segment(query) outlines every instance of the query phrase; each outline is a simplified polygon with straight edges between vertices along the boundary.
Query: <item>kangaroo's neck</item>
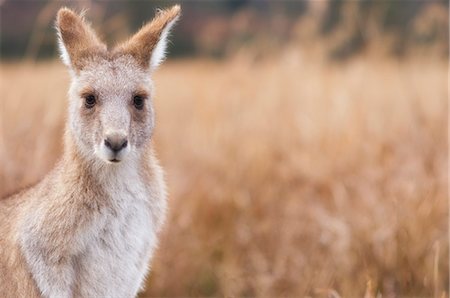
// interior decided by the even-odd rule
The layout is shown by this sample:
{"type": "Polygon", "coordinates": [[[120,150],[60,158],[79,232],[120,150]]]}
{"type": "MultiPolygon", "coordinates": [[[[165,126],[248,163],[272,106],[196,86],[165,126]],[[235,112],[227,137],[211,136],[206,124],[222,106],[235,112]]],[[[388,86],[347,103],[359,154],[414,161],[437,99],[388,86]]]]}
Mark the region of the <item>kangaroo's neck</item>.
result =
{"type": "Polygon", "coordinates": [[[66,179],[72,181],[78,185],[90,185],[99,189],[107,189],[121,181],[125,181],[133,177],[137,177],[141,175],[142,169],[140,161],[137,157],[131,157],[127,160],[123,161],[118,164],[109,164],[92,155],[90,156],[83,152],[77,145],[70,133],[65,133],[65,141],[64,152],[60,167],[61,167],[60,174],[66,179]]]}

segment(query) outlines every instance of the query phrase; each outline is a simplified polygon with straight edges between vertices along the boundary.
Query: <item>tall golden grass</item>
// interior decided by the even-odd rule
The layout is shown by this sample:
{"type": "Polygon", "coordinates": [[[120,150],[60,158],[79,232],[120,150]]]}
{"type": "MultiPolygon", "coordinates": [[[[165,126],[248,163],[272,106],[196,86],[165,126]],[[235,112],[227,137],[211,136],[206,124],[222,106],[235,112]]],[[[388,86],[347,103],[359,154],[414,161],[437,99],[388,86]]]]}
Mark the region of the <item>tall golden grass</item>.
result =
{"type": "MultiPolygon", "coordinates": [[[[447,175],[447,63],[435,58],[398,60],[363,55],[342,63],[332,63],[289,50],[279,57],[258,62],[242,57],[219,62],[199,60],[183,60],[166,63],[155,76],[157,123],[155,141],[160,158],[166,170],[170,196],[170,212],[144,296],[162,296],[353,297],[446,296],[449,285],[447,175]]],[[[49,170],[61,154],[67,91],[69,76],[60,62],[1,64],[0,196],[40,179],[49,170]]]]}

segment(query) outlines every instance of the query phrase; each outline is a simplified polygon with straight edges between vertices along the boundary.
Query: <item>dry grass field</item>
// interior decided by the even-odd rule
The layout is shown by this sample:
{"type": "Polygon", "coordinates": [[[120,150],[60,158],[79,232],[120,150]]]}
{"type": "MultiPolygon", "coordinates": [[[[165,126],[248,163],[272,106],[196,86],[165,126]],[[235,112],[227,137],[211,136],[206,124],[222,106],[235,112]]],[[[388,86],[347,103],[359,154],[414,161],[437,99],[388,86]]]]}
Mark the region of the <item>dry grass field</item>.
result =
{"type": "MultiPolygon", "coordinates": [[[[335,63],[287,49],[279,58],[255,61],[244,56],[220,62],[197,60],[168,61],[155,76],[157,123],[155,142],[161,161],[166,170],[170,196],[170,212],[144,296],[310,297],[447,297],[449,284],[447,174],[447,61],[433,57],[398,59],[361,55],[343,63],[335,63]]],[[[5,63],[1,64],[0,196],[40,179],[60,156],[69,76],[61,62],[41,63],[5,63]]]]}

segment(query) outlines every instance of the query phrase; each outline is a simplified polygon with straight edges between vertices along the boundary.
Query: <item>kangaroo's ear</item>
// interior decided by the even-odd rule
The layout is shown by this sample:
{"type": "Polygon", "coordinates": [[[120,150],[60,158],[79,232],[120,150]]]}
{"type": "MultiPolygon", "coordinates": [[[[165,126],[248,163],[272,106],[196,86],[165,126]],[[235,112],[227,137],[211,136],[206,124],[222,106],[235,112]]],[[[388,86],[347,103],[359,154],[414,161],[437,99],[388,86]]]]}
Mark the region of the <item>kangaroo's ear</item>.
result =
{"type": "Polygon", "coordinates": [[[85,59],[97,54],[106,52],[106,47],[98,38],[90,26],[84,20],[82,16],[78,15],[69,9],[67,8],[61,8],[58,12],[56,22],[56,27],[58,35],[58,42],[61,56],[64,63],[75,70],[81,70],[86,62],[85,59]]]}
{"type": "Polygon", "coordinates": [[[118,47],[116,51],[133,56],[142,67],[151,71],[155,70],[160,63],[164,60],[167,46],[169,32],[180,16],[180,5],[176,5],[166,10],[159,11],[153,20],[145,25],[133,36],[126,42],[118,47]]]}

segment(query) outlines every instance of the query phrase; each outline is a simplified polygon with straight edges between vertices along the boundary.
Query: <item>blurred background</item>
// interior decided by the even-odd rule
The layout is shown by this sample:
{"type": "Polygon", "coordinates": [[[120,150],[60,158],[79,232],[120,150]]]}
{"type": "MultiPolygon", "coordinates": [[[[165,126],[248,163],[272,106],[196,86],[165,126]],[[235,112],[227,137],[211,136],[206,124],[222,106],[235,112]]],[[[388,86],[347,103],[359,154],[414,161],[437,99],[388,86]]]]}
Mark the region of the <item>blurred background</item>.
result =
{"type": "Polygon", "coordinates": [[[372,0],[274,1],[260,0],[236,1],[27,1],[2,0],[0,4],[0,197],[40,180],[54,165],[61,154],[69,74],[58,58],[54,26],[56,11],[64,5],[86,13],[86,17],[109,45],[122,41],[153,17],[155,9],[181,3],[182,17],[172,35],[168,59],[155,74],[157,124],[155,142],[158,154],[165,169],[170,195],[170,211],[143,297],[219,296],[244,297],[448,297],[449,284],[447,147],[449,22],[447,1],[378,1],[372,0]]]}

